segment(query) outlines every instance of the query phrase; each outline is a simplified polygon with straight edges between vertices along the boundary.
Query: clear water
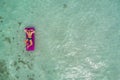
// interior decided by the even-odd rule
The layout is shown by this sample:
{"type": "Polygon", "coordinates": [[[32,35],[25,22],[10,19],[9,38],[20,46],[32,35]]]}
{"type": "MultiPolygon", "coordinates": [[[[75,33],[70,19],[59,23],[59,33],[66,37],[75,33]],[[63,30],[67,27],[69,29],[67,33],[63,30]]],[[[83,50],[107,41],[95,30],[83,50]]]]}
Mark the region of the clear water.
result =
{"type": "Polygon", "coordinates": [[[0,80],[120,80],[120,22],[120,0],[0,0],[0,80]],[[24,38],[25,40],[25,34],[23,30],[27,26],[35,26],[36,30],[36,50],[33,52],[27,52],[25,49],[24,38]]]}

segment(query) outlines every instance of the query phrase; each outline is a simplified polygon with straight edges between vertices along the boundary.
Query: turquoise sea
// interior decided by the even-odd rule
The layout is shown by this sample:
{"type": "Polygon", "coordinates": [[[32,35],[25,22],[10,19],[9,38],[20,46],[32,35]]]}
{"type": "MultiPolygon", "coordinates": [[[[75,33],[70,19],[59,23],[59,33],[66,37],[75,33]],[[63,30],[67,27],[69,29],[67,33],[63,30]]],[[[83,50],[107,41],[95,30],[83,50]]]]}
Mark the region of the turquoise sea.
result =
{"type": "Polygon", "coordinates": [[[120,0],[0,0],[0,80],[120,80],[120,0]],[[25,38],[24,28],[28,26],[35,26],[36,30],[35,37],[36,37],[36,41],[35,51],[31,52],[26,51],[24,42],[25,38]]]}

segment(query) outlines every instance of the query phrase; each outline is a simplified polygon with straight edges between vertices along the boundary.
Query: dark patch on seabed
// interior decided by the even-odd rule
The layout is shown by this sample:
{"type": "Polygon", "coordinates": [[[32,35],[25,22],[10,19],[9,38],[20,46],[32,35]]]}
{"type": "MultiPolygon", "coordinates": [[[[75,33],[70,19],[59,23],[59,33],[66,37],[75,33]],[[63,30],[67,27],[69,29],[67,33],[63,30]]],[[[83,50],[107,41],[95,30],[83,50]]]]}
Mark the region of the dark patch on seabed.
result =
{"type": "Polygon", "coordinates": [[[1,20],[0,22],[2,23],[4,21],[1,20]]]}
{"type": "Polygon", "coordinates": [[[16,70],[17,72],[20,68],[18,65],[16,68],[16,70]]]}
{"type": "Polygon", "coordinates": [[[9,43],[11,43],[11,39],[9,37],[5,37],[4,40],[5,41],[9,43]]]}
{"type": "Polygon", "coordinates": [[[13,37],[12,39],[14,40],[16,38],[13,37]]]}
{"type": "Polygon", "coordinates": [[[21,67],[18,65],[22,64],[23,66],[26,65],[29,70],[32,70],[33,68],[33,64],[31,62],[25,61],[20,58],[20,54],[19,57],[17,61],[13,61],[15,62],[11,65],[14,66],[16,69],[16,71],[20,70],[21,67]]]}
{"type": "Polygon", "coordinates": [[[5,60],[0,60],[0,80],[8,80],[9,78],[9,72],[7,68],[5,60]]]}
{"type": "Polygon", "coordinates": [[[0,19],[3,19],[2,15],[1,17],[0,15],[0,19]]]}
{"type": "Polygon", "coordinates": [[[3,21],[3,17],[1,15],[0,17],[0,21],[2,24],[3,21]]]}
{"type": "Polygon", "coordinates": [[[22,22],[18,22],[19,26],[21,26],[22,22]]]}
{"type": "Polygon", "coordinates": [[[19,76],[16,75],[15,77],[18,79],[19,79],[19,76]]]}
{"type": "Polygon", "coordinates": [[[34,80],[34,78],[28,78],[28,80],[34,80]]]}
{"type": "Polygon", "coordinates": [[[67,8],[67,4],[63,4],[63,8],[67,8]]]}

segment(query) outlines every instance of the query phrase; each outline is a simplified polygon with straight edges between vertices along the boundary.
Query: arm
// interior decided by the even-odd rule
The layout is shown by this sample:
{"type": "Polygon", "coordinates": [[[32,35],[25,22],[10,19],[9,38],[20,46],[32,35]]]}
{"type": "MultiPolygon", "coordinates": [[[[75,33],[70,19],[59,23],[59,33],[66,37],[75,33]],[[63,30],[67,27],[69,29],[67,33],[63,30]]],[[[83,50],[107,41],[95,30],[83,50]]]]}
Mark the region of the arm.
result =
{"type": "Polygon", "coordinates": [[[36,32],[34,31],[32,31],[32,34],[36,32]]]}
{"type": "Polygon", "coordinates": [[[36,32],[34,30],[30,30],[33,32],[31,32],[32,34],[36,32]]]}
{"type": "Polygon", "coordinates": [[[28,34],[27,30],[26,29],[24,30],[26,34],[28,34]]]}
{"type": "Polygon", "coordinates": [[[24,32],[27,33],[26,29],[25,28],[24,32]]]}

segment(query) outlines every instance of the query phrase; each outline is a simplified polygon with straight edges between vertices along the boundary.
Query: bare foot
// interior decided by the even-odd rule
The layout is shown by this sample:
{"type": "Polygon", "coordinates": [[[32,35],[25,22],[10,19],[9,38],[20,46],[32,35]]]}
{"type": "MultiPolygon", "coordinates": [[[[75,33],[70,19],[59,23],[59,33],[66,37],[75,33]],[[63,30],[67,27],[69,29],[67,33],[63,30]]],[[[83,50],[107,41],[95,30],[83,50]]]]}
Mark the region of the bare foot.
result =
{"type": "Polygon", "coordinates": [[[27,46],[27,50],[29,47],[31,46],[27,46]]]}
{"type": "Polygon", "coordinates": [[[32,46],[33,45],[27,45],[27,49],[32,46]]]}

